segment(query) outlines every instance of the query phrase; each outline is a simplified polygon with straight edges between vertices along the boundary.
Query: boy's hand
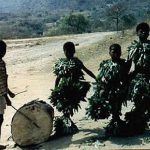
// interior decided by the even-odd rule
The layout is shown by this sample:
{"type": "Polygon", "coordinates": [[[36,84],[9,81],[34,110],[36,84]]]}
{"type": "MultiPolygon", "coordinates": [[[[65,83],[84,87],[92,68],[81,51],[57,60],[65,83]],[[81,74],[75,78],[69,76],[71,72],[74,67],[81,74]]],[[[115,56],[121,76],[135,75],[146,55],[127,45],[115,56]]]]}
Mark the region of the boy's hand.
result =
{"type": "Polygon", "coordinates": [[[11,106],[11,102],[9,98],[7,96],[6,100],[7,106],[11,106]]]}
{"type": "Polygon", "coordinates": [[[8,93],[11,98],[14,98],[15,96],[15,94],[9,90],[8,89],[8,93]]]}
{"type": "Polygon", "coordinates": [[[15,95],[14,93],[10,93],[9,95],[12,99],[13,97],[14,99],[15,95]]]}
{"type": "Polygon", "coordinates": [[[95,81],[98,83],[99,81],[96,77],[95,81]]]}

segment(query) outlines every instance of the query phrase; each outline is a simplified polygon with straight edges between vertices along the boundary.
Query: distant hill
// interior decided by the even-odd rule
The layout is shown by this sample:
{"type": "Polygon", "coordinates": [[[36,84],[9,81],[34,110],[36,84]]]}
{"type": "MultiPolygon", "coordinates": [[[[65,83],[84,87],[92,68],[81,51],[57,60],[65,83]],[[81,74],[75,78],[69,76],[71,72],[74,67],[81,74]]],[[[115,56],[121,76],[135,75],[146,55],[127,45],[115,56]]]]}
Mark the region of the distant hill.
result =
{"type": "Polygon", "coordinates": [[[134,13],[139,14],[137,13],[141,12],[146,9],[150,9],[150,0],[0,0],[0,13],[11,13],[15,14],[30,13],[34,15],[37,13],[47,11],[52,13],[55,12],[59,12],[61,13],[63,11],[67,12],[72,11],[87,11],[99,10],[99,12],[102,12],[108,7],[112,4],[117,3],[124,3],[125,7],[128,7],[128,10],[133,12],[134,13]]]}
{"type": "Polygon", "coordinates": [[[26,12],[36,12],[41,10],[45,11],[44,10],[52,11],[62,9],[78,10],[82,9],[85,10],[90,9],[98,5],[98,6],[102,6],[108,2],[108,3],[112,1],[110,0],[76,0],[4,0],[0,0],[0,8],[1,12],[10,13],[20,13],[17,11],[26,12]]]}
{"type": "MultiPolygon", "coordinates": [[[[13,13],[28,12],[32,13],[40,11],[45,11],[45,10],[49,11],[66,10],[66,9],[71,10],[92,10],[93,8],[97,8],[102,9],[106,7],[108,5],[106,4],[111,4],[115,2],[119,2],[119,0],[4,0],[0,0],[0,11],[2,12],[9,13],[13,13]]],[[[140,1],[142,0],[137,0],[135,4],[134,2],[134,5],[137,4],[137,1],[141,2],[140,1]]],[[[133,1],[135,0],[131,0],[129,1],[133,1]]],[[[123,1],[125,0],[121,0],[123,1]]],[[[148,3],[148,0],[147,1],[148,3]]]]}
{"type": "MultiPolygon", "coordinates": [[[[0,0],[0,37],[30,37],[41,36],[45,33],[49,32],[49,26],[51,30],[49,34],[53,33],[51,27],[58,24],[64,16],[73,13],[79,13],[87,17],[90,23],[88,31],[90,32],[105,31],[109,31],[116,30],[116,26],[115,17],[117,16],[110,16],[114,14],[114,10],[109,9],[113,6],[118,4],[125,10],[119,14],[120,19],[119,26],[125,29],[134,25],[138,22],[143,21],[146,19],[150,18],[150,0],[0,0]],[[108,16],[108,9],[110,12],[108,16]]],[[[56,28],[53,30],[57,31],[53,34],[58,34],[60,33],[56,28]]]]}
{"type": "MultiPolygon", "coordinates": [[[[0,0],[0,11],[4,13],[23,13],[27,12],[34,13],[41,11],[50,11],[68,10],[89,10],[93,8],[94,7],[98,7],[100,8],[105,6],[106,4],[111,2],[111,0],[4,0],[0,0]]],[[[112,2],[114,1],[116,0],[112,0],[112,2]]]]}

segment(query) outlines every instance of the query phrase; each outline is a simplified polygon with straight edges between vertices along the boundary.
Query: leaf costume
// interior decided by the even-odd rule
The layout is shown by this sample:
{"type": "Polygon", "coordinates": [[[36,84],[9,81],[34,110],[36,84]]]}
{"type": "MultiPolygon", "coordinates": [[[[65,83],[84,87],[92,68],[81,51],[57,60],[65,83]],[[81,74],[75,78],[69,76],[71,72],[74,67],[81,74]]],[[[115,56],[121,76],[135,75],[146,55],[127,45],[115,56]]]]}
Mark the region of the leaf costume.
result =
{"type": "Polygon", "coordinates": [[[137,41],[134,41],[133,44],[132,42],[130,47],[128,47],[128,59],[132,59],[132,61],[133,61],[135,65],[135,69],[136,73],[149,74],[150,72],[150,67],[149,69],[150,65],[150,41],[147,41],[147,43],[141,43],[137,41]]]}
{"type": "MultiPolygon", "coordinates": [[[[62,121],[58,121],[58,122],[65,123],[65,121],[63,120],[65,117],[65,120],[70,120],[71,124],[73,124],[69,127],[75,126],[69,117],[74,115],[74,112],[78,111],[78,108],[80,108],[80,101],[85,101],[85,98],[88,91],[90,87],[90,85],[88,82],[84,81],[84,75],[82,71],[83,64],[78,58],[74,57],[72,59],[62,58],[58,60],[55,64],[54,69],[54,73],[56,76],[61,78],[61,79],[58,86],[53,90],[49,99],[53,106],[55,106],[58,111],[63,113],[64,117],[61,117],[62,121]]],[[[71,131],[75,131],[73,129],[65,130],[70,132],[69,133],[63,132],[62,133],[66,134],[70,134],[71,131]]],[[[63,126],[67,126],[67,123],[66,125],[63,126]]]]}
{"type": "MultiPolygon", "coordinates": [[[[130,85],[129,92],[129,100],[131,100],[135,103],[136,107],[138,104],[139,106],[141,101],[148,99],[150,100],[150,65],[150,41],[149,41],[146,43],[142,43],[135,41],[131,44],[131,45],[128,50],[129,52],[129,56],[127,57],[133,61],[135,65],[135,70],[133,78],[130,85]]],[[[144,105],[143,107],[145,107],[144,105]]]]}
{"type": "Polygon", "coordinates": [[[107,60],[103,61],[100,65],[99,73],[97,77],[98,82],[97,80],[96,86],[94,91],[94,95],[89,99],[89,106],[87,109],[87,113],[91,118],[95,120],[108,118],[112,112],[114,118],[119,116],[121,111],[121,106],[125,98],[126,86],[124,81],[126,80],[127,74],[127,70],[126,63],[124,59],[120,59],[118,62],[114,62],[111,60],[107,60]]]}
{"type": "Polygon", "coordinates": [[[132,76],[132,79],[129,88],[128,95],[128,99],[134,102],[134,109],[133,109],[129,112],[125,114],[127,123],[127,125],[131,127],[132,128],[128,128],[128,132],[133,134],[142,133],[145,129],[147,119],[149,119],[150,109],[150,41],[145,42],[147,43],[143,43],[136,41],[134,41],[128,49],[128,59],[131,59],[133,62],[135,66],[135,70],[132,76]],[[138,128],[135,132],[134,127],[137,126],[138,126],[138,128]],[[143,120],[142,123],[139,124],[140,121],[143,120]],[[137,121],[137,125],[136,123],[137,121]]]}

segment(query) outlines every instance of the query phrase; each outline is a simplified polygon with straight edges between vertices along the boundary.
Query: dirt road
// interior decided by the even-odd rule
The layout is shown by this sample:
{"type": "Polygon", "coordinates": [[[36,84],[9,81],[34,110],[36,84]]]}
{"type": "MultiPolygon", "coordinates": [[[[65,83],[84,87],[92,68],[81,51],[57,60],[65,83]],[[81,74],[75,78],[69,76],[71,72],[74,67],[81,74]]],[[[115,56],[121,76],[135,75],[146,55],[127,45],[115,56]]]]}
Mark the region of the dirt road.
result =
{"type": "MultiPolygon", "coordinates": [[[[6,40],[8,46],[8,50],[5,58],[4,59],[7,64],[7,70],[9,77],[9,86],[12,91],[16,93],[21,92],[23,93],[17,95],[13,100],[12,98],[12,104],[17,108],[21,107],[26,103],[37,98],[44,100],[49,103],[48,98],[50,91],[54,86],[55,77],[52,72],[52,67],[54,63],[59,57],[63,57],[62,45],[67,41],[71,41],[78,45],[75,49],[81,49],[84,47],[105,39],[105,36],[111,36],[115,33],[109,32],[104,33],[95,33],[76,35],[53,37],[38,38],[32,39],[6,40]]],[[[88,140],[98,135],[103,135],[104,131],[103,127],[104,127],[107,122],[107,120],[100,121],[96,122],[89,120],[85,117],[85,108],[88,103],[82,103],[82,108],[73,118],[80,130],[79,133],[72,136],[65,137],[57,140],[46,142],[35,147],[29,148],[24,148],[14,147],[14,144],[12,140],[7,140],[11,135],[11,120],[15,112],[15,110],[8,106],[5,115],[5,120],[3,124],[2,133],[2,142],[8,144],[7,149],[14,150],[21,150],[19,149],[28,150],[39,150],[62,149],[68,149],[72,150],[77,149],[98,149],[96,148],[103,149],[129,148],[147,148],[150,144],[143,144],[143,136],[135,138],[119,139],[109,139],[105,140],[97,141],[93,143],[88,140]]],[[[59,115],[56,110],[55,111],[55,115],[59,115]]]]}
{"type": "MultiPolygon", "coordinates": [[[[39,98],[45,100],[49,102],[47,99],[50,94],[50,89],[54,87],[54,82],[55,78],[52,72],[52,67],[54,63],[59,57],[63,57],[63,53],[62,48],[65,41],[71,41],[78,45],[77,49],[84,47],[103,39],[106,35],[110,35],[114,34],[109,32],[107,33],[96,33],[76,35],[65,36],[40,38],[28,39],[6,40],[7,46],[7,53],[4,59],[7,65],[7,70],[9,77],[9,86],[12,91],[16,93],[23,92],[16,96],[12,102],[15,107],[18,108],[22,106],[26,103],[34,99],[39,98]]],[[[2,138],[3,143],[7,143],[7,139],[11,136],[11,120],[15,112],[11,107],[7,107],[5,115],[5,120],[3,125],[2,138]]],[[[57,114],[56,110],[54,114],[57,114]]],[[[84,114],[82,114],[81,119],[84,114]]]]}

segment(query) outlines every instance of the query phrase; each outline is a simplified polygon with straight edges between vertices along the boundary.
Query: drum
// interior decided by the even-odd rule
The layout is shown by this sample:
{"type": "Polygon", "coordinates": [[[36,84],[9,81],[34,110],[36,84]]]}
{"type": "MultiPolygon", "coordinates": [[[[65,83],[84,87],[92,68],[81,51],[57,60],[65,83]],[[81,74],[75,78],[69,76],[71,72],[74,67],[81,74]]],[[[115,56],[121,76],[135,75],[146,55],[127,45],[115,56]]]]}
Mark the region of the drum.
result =
{"type": "Polygon", "coordinates": [[[47,140],[50,136],[52,132],[53,126],[54,110],[50,105],[43,101],[38,101],[34,100],[24,105],[20,108],[17,111],[14,115],[12,119],[11,125],[11,129],[12,137],[14,141],[17,144],[21,146],[26,146],[38,144],[47,140]]]}

